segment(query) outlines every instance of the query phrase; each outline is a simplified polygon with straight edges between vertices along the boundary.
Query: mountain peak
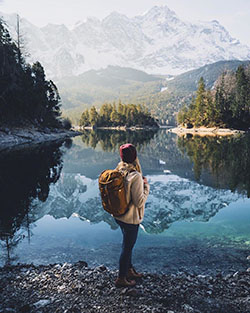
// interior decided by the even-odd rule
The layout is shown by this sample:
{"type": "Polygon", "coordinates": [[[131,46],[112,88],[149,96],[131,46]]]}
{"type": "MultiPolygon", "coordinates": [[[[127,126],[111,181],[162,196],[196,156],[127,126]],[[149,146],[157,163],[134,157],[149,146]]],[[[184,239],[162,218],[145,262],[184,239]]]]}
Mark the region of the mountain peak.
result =
{"type": "Polygon", "coordinates": [[[120,19],[125,20],[123,19],[128,20],[130,19],[127,16],[116,11],[112,11],[114,12],[111,12],[108,16],[103,19],[103,22],[113,20],[122,20],[120,19]]]}
{"type": "MultiPolygon", "coordinates": [[[[200,67],[208,63],[212,63],[221,60],[237,59],[244,60],[250,59],[250,48],[233,39],[224,27],[216,21],[191,23],[180,20],[174,12],[165,6],[155,6],[143,14],[130,18],[123,14],[114,11],[102,20],[92,18],[82,22],[72,29],[68,29],[61,25],[50,25],[45,28],[39,28],[21,21],[21,30],[25,29],[25,33],[28,37],[27,51],[32,55],[31,62],[37,60],[46,65],[46,71],[52,77],[66,75],[70,69],[72,73],[77,75],[92,69],[98,69],[113,65],[124,67],[129,67],[155,74],[177,74],[200,67]]],[[[10,27],[11,33],[15,38],[16,17],[5,15],[5,19],[10,27]]]]}
{"type": "Polygon", "coordinates": [[[143,14],[136,17],[134,18],[138,21],[142,21],[150,24],[155,23],[158,25],[164,25],[170,23],[176,24],[181,22],[174,11],[170,10],[167,5],[164,5],[160,6],[155,6],[150,9],[143,14]]]}
{"type": "Polygon", "coordinates": [[[171,16],[175,16],[176,18],[176,13],[173,11],[169,9],[167,5],[162,5],[160,6],[155,6],[153,7],[149,10],[144,13],[143,16],[162,16],[166,17],[171,16]]]}

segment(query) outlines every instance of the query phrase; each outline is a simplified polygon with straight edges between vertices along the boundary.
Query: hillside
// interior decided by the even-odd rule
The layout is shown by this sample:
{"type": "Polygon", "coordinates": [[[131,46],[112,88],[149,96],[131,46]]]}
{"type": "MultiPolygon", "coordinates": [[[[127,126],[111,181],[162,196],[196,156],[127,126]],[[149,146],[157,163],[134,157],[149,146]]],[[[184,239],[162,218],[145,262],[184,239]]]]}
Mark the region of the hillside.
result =
{"type": "Polygon", "coordinates": [[[250,61],[244,61],[233,60],[229,61],[221,61],[207,65],[171,78],[167,77],[150,75],[144,72],[129,68],[124,68],[116,66],[110,66],[105,69],[99,70],[92,70],[76,77],[70,77],[62,79],[57,82],[62,100],[64,114],[69,116],[77,123],[77,119],[84,110],[95,104],[98,108],[105,102],[111,102],[120,100],[124,103],[145,104],[154,116],[159,119],[161,124],[168,124],[175,125],[175,114],[181,108],[184,103],[189,103],[197,87],[198,82],[201,76],[203,76],[207,87],[211,88],[218,77],[223,71],[228,70],[234,71],[240,64],[246,65],[250,61]]]}
{"type": "Polygon", "coordinates": [[[108,66],[107,68],[100,70],[90,70],[78,76],[65,78],[58,81],[58,85],[61,92],[63,107],[68,108],[76,107],[82,104],[91,105],[97,103],[101,104],[106,101],[113,101],[121,99],[124,101],[131,101],[131,97],[138,96],[144,93],[147,87],[152,93],[156,93],[160,88],[162,79],[144,72],[130,68],[124,68],[116,66],[108,66]]]}
{"type": "Polygon", "coordinates": [[[176,90],[186,92],[194,92],[197,88],[198,82],[201,77],[203,77],[207,88],[212,88],[214,83],[221,74],[225,71],[234,71],[241,65],[246,65],[250,63],[250,61],[229,60],[231,61],[220,61],[215,63],[209,64],[195,70],[189,71],[185,73],[178,75],[174,79],[167,82],[167,87],[171,90],[176,90]]]}

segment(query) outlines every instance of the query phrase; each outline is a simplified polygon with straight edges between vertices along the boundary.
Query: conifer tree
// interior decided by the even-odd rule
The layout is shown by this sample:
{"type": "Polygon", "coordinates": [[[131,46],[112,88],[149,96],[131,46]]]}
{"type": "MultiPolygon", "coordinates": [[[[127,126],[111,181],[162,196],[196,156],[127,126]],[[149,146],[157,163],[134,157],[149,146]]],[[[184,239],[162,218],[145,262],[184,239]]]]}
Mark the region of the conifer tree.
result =
{"type": "Polygon", "coordinates": [[[20,49],[20,40],[17,46],[11,38],[8,31],[4,26],[4,23],[0,20],[0,100],[0,123],[11,125],[38,124],[46,126],[61,127],[59,120],[60,114],[60,98],[56,85],[51,81],[46,81],[44,69],[41,64],[37,62],[31,66],[25,62],[20,49]]]}
{"type": "Polygon", "coordinates": [[[84,111],[81,116],[79,125],[83,127],[91,125],[90,124],[89,117],[89,113],[88,109],[84,111]]]}
{"type": "Polygon", "coordinates": [[[178,123],[187,124],[191,123],[196,126],[204,125],[205,126],[233,127],[246,129],[250,127],[250,67],[245,69],[244,67],[240,66],[235,73],[227,72],[222,74],[215,83],[215,90],[209,91],[205,89],[204,81],[202,78],[199,82],[196,98],[193,99],[188,109],[184,107],[181,109],[178,115],[178,123]]]}
{"type": "Polygon", "coordinates": [[[204,118],[205,102],[205,94],[206,90],[205,89],[205,85],[203,77],[201,77],[199,81],[198,86],[196,98],[195,103],[195,109],[194,113],[195,123],[194,121],[195,126],[201,126],[203,123],[204,118]]]}
{"type": "Polygon", "coordinates": [[[97,125],[98,121],[98,114],[96,109],[95,106],[92,106],[89,113],[89,120],[91,125],[93,126],[97,125]]]}
{"type": "Polygon", "coordinates": [[[235,100],[232,104],[231,108],[232,108],[233,117],[235,118],[237,122],[235,123],[239,124],[240,122],[245,123],[247,120],[247,110],[248,112],[247,106],[249,94],[247,78],[245,74],[243,66],[239,66],[239,67],[236,72],[236,85],[235,100]]]}
{"type": "Polygon", "coordinates": [[[113,108],[113,109],[110,116],[110,119],[114,126],[119,125],[120,121],[120,116],[117,111],[116,109],[116,105],[114,103],[113,108]]]}

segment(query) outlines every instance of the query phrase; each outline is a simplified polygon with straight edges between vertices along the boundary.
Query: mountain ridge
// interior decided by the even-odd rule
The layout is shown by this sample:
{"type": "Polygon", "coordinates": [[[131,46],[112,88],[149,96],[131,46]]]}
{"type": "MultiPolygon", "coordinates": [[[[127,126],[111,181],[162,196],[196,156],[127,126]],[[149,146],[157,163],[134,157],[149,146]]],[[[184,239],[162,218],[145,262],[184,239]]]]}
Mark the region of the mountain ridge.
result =
{"type": "MultiPolygon", "coordinates": [[[[32,57],[30,61],[41,60],[49,77],[62,77],[74,75],[78,75],[91,69],[99,69],[111,65],[125,67],[130,67],[153,74],[177,74],[200,67],[208,63],[212,63],[221,60],[236,59],[243,60],[250,59],[250,47],[241,44],[237,39],[232,38],[228,31],[217,21],[192,23],[183,21],[172,11],[166,6],[155,6],[143,14],[130,18],[118,12],[113,12],[101,20],[92,17],[83,22],[79,22],[71,29],[64,25],[49,24],[41,28],[34,26],[25,19],[21,19],[21,30],[27,39],[27,49],[32,57]]],[[[1,14],[9,26],[10,32],[15,34],[15,22],[14,15],[1,14]]]]}
{"type": "MultiPolygon", "coordinates": [[[[75,107],[81,104],[87,104],[88,107],[94,104],[101,104],[106,101],[111,102],[120,100],[127,103],[131,102],[136,103],[145,103],[151,110],[150,99],[157,94],[161,97],[161,102],[170,102],[175,103],[174,97],[176,93],[180,93],[178,99],[179,104],[176,104],[176,110],[181,107],[181,98],[191,95],[197,88],[198,82],[201,76],[204,78],[207,88],[211,88],[219,76],[226,70],[235,71],[239,65],[248,65],[250,61],[244,61],[232,60],[230,61],[220,61],[211,64],[207,64],[200,68],[183,73],[174,77],[151,75],[141,71],[130,68],[124,68],[117,66],[111,66],[98,70],[90,70],[76,77],[73,76],[61,79],[57,82],[61,95],[64,109],[67,109],[75,107]]],[[[164,111],[163,106],[160,111],[164,111]]],[[[157,102],[155,98],[153,102],[157,102]]]]}

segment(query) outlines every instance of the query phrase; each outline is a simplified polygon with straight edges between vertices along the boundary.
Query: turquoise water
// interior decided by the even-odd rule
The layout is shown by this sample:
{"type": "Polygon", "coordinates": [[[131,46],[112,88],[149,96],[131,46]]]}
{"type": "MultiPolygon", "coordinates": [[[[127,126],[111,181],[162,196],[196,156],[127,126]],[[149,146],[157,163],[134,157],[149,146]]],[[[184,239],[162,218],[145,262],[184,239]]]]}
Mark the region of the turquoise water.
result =
{"type": "MultiPolygon", "coordinates": [[[[250,253],[250,200],[247,196],[247,177],[240,177],[237,185],[233,173],[234,167],[227,164],[225,171],[225,158],[218,158],[222,151],[218,151],[215,161],[213,155],[209,157],[209,147],[204,148],[205,144],[212,144],[215,150],[214,142],[202,142],[208,163],[204,162],[205,156],[201,155],[202,162],[199,162],[199,177],[197,177],[197,160],[192,157],[198,153],[194,146],[198,143],[191,140],[184,144],[174,135],[165,131],[161,131],[156,134],[142,134],[132,137],[137,147],[143,170],[149,181],[151,188],[142,225],[134,253],[134,264],[143,270],[169,272],[184,271],[213,273],[219,271],[229,272],[249,268],[247,257],[250,253]],[[218,165],[222,172],[214,171],[211,160],[218,165]],[[142,140],[149,137],[146,142],[142,140]]],[[[123,134],[121,139],[117,134],[115,141],[113,134],[106,136],[102,133],[91,137],[95,138],[94,143],[86,136],[74,138],[73,142],[64,144],[21,153],[20,152],[3,155],[1,164],[6,163],[1,172],[1,181],[10,179],[9,194],[4,193],[6,198],[3,207],[8,208],[1,216],[1,245],[0,264],[11,263],[29,263],[40,264],[72,262],[85,259],[91,267],[103,264],[112,268],[117,268],[122,237],[119,229],[111,216],[102,209],[98,190],[97,177],[104,168],[114,168],[119,160],[117,149],[121,140],[128,141],[123,134]],[[16,187],[12,182],[19,182],[16,187]]],[[[233,151],[232,142],[223,142],[223,147],[233,151]]]]}

